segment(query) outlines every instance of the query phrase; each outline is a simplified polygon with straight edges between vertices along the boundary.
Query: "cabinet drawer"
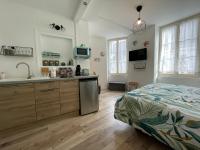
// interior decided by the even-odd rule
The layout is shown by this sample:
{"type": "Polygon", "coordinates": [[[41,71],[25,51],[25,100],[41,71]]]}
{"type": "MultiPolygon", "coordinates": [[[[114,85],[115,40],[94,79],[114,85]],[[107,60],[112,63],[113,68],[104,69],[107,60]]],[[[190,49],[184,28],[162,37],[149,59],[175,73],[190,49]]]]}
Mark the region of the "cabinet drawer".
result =
{"type": "Polygon", "coordinates": [[[20,85],[15,85],[1,86],[0,89],[1,90],[0,93],[0,110],[8,110],[20,107],[30,106],[31,105],[35,105],[34,89],[32,84],[18,84],[20,85]]]}
{"type": "Polygon", "coordinates": [[[63,93],[79,93],[79,88],[77,87],[70,87],[69,89],[69,87],[65,89],[61,89],[60,92],[63,93]]]}
{"type": "Polygon", "coordinates": [[[60,98],[61,104],[63,102],[67,102],[74,101],[79,102],[79,94],[77,93],[62,93],[60,94],[60,98]]]}
{"type": "Polygon", "coordinates": [[[77,111],[79,110],[79,102],[77,101],[71,101],[73,102],[69,102],[61,103],[61,114],[63,114],[77,111]]]}
{"type": "Polygon", "coordinates": [[[36,99],[36,104],[39,104],[51,102],[57,102],[61,101],[59,100],[60,92],[59,94],[59,89],[50,89],[46,90],[42,90],[36,91],[35,95],[36,99]]]}
{"type": "Polygon", "coordinates": [[[36,106],[37,120],[40,120],[50,118],[56,116],[58,116],[60,113],[60,103],[54,103],[56,102],[52,103],[40,104],[36,106]]]}
{"type": "Polygon", "coordinates": [[[35,105],[33,105],[31,106],[21,107],[10,109],[6,111],[4,110],[0,110],[0,119],[1,121],[0,126],[0,130],[2,130],[17,126],[29,123],[36,121],[35,105]]]}
{"type": "Polygon", "coordinates": [[[14,95],[16,90],[16,86],[12,85],[8,85],[10,86],[1,86],[0,89],[0,99],[6,98],[14,95]]]}
{"type": "Polygon", "coordinates": [[[29,93],[28,95],[20,96],[17,95],[9,98],[3,99],[5,100],[0,100],[0,111],[4,110],[7,111],[17,108],[26,107],[27,105],[27,107],[31,105],[34,105],[35,107],[35,101],[34,94],[30,95],[29,93]]]}
{"type": "Polygon", "coordinates": [[[17,85],[16,88],[16,93],[19,94],[23,95],[25,93],[32,93],[34,90],[34,88],[33,84],[19,84],[21,85],[17,85]]]}
{"type": "Polygon", "coordinates": [[[35,83],[35,89],[38,90],[43,90],[54,89],[59,88],[59,82],[55,81],[50,81],[52,82],[47,82],[35,83]]]}
{"type": "Polygon", "coordinates": [[[0,86],[0,100],[8,99],[8,98],[18,95],[22,95],[22,96],[26,95],[26,96],[30,94],[30,96],[32,96],[34,92],[34,88],[32,84],[17,84],[15,85],[10,85],[0,86]]]}
{"type": "Polygon", "coordinates": [[[25,124],[36,121],[35,102],[34,92],[34,88],[33,84],[18,84],[14,85],[10,85],[0,86],[0,122],[1,120],[0,126],[0,130],[1,130],[25,124]]]}
{"type": "Polygon", "coordinates": [[[60,91],[62,92],[66,92],[79,91],[79,81],[77,80],[71,80],[67,81],[60,81],[60,91]]]}

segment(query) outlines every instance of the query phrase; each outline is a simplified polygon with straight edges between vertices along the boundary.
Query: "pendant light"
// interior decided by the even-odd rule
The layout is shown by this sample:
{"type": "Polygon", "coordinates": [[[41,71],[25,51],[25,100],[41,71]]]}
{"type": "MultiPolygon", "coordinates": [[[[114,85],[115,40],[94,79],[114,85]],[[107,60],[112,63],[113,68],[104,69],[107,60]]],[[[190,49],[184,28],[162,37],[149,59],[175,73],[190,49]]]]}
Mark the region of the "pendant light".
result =
{"type": "Polygon", "coordinates": [[[136,8],[136,10],[139,14],[139,16],[137,20],[134,25],[133,30],[135,32],[137,32],[142,31],[146,29],[146,25],[145,21],[141,19],[141,13],[143,6],[142,5],[138,5],[136,8]]]}

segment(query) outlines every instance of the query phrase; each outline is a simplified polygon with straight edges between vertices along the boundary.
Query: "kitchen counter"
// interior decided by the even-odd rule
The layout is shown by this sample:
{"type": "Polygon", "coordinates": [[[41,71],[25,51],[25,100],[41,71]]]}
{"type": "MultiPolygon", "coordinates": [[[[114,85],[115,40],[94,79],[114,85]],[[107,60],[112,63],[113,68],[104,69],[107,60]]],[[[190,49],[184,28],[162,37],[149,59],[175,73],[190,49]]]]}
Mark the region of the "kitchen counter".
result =
{"type": "MultiPolygon", "coordinates": [[[[71,78],[44,78],[40,77],[29,79],[25,79],[21,78],[0,80],[0,102],[1,100],[0,107],[0,121],[1,119],[0,127],[0,131],[6,130],[12,128],[32,123],[36,123],[42,120],[49,119],[56,117],[61,117],[59,116],[65,115],[69,117],[72,116],[78,116],[80,111],[80,84],[82,79],[93,79],[98,80],[98,76],[94,75],[89,76],[75,76],[71,78]]],[[[94,92],[94,87],[89,87],[93,90],[94,92]]],[[[99,87],[95,87],[97,89],[99,87]]]]}
{"type": "Polygon", "coordinates": [[[87,79],[94,78],[98,78],[98,76],[96,75],[90,75],[88,76],[76,76],[68,78],[52,78],[36,77],[31,79],[17,78],[6,79],[0,80],[0,85],[14,84],[27,83],[32,83],[43,82],[56,81],[71,80],[87,79]]]}

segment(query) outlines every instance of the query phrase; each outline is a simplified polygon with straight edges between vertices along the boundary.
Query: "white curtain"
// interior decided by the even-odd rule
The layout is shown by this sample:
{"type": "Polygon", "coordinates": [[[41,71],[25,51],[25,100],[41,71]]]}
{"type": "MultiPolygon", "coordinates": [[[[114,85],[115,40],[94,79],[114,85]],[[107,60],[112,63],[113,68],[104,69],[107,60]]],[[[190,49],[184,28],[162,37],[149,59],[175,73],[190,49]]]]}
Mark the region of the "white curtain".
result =
{"type": "Polygon", "coordinates": [[[179,74],[188,75],[194,75],[198,73],[199,71],[199,55],[198,38],[199,30],[198,32],[199,26],[199,18],[194,18],[196,19],[192,19],[180,22],[166,27],[161,30],[161,43],[160,64],[160,69],[159,67],[160,74],[174,74],[181,75],[179,74]]]}
{"type": "Polygon", "coordinates": [[[199,72],[198,65],[198,56],[199,58],[198,49],[198,26],[199,22],[198,19],[191,19],[193,20],[186,21],[180,24],[180,31],[179,44],[179,48],[178,67],[178,73],[181,74],[195,74],[199,72]]]}
{"type": "Polygon", "coordinates": [[[175,73],[175,65],[176,49],[176,37],[177,27],[175,26],[170,26],[163,29],[162,32],[161,38],[162,38],[161,48],[160,65],[160,72],[164,74],[171,74],[175,73]]]}
{"type": "Polygon", "coordinates": [[[117,41],[110,41],[109,44],[109,73],[113,74],[117,73],[117,41]]]}
{"type": "Polygon", "coordinates": [[[126,73],[127,71],[127,49],[126,40],[119,40],[118,47],[118,73],[126,73]]]}

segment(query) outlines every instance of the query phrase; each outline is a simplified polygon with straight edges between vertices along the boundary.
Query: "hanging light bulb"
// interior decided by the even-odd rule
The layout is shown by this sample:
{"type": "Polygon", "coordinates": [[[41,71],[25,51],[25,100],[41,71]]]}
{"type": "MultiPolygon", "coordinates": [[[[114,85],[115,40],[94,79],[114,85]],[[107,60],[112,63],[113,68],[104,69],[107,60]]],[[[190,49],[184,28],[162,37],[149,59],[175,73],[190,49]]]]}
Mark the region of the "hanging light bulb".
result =
{"type": "Polygon", "coordinates": [[[138,17],[137,23],[139,26],[142,22],[140,18],[139,19],[138,17]]]}
{"type": "Polygon", "coordinates": [[[140,14],[143,7],[142,5],[138,5],[136,8],[136,9],[139,14],[139,16],[135,24],[134,25],[133,30],[134,32],[138,32],[146,29],[146,25],[145,21],[141,19],[140,14]]]}

